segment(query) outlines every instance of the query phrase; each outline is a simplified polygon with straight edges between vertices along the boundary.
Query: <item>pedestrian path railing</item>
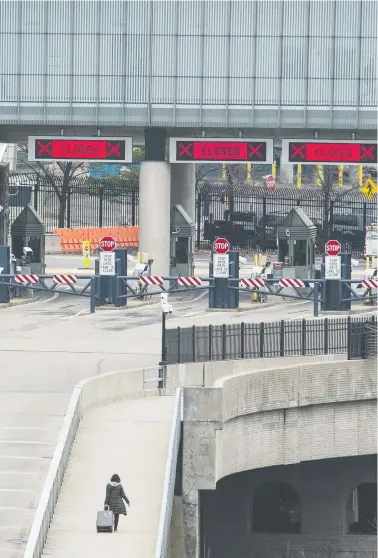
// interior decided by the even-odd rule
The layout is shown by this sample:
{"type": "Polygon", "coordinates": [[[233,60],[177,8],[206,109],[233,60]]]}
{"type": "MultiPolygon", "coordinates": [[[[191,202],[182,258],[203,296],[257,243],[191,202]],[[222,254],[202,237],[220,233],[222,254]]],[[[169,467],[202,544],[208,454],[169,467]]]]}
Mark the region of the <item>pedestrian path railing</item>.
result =
{"type": "Polygon", "coordinates": [[[167,459],[165,471],[163,491],[158,533],[157,538],[155,554],[155,558],[168,558],[168,553],[169,541],[172,513],[175,484],[181,434],[182,408],[182,389],[177,387],[176,392],[172,417],[171,430],[169,442],[167,459]]]}
{"type": "Polygon", "coordinates": [[[41,558],[55,508],[72,448],[82,417],[87,410],[96,405],[100,405],[127,397],[143,397],[149,393],[153,393],[160,380],[161,372],[160,367],[146,368],[109,373],[86,379],[74,389],[69,403],[57,444],[42,491],[24,553],[24,558],[41,558]]]}

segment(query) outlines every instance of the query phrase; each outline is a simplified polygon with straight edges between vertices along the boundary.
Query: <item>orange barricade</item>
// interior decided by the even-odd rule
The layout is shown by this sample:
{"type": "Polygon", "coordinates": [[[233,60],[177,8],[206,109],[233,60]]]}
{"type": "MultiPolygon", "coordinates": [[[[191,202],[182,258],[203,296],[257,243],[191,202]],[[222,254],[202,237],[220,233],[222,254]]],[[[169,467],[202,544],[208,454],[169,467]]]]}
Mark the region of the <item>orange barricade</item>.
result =
{"type": "Polygon", "coordinates": [[[60,229],[54,229],[54,234],[60,234],[61,249],[64,253],[82,253],[82,242],[89,239],[92,252],[99,248],[100,240],[105,236],[112,236],[116,241],[118,247],[138,247],[139,243],[139,227],[113,227],[109,228],[91,228],[69,229],[62,228],[60,229]]]}

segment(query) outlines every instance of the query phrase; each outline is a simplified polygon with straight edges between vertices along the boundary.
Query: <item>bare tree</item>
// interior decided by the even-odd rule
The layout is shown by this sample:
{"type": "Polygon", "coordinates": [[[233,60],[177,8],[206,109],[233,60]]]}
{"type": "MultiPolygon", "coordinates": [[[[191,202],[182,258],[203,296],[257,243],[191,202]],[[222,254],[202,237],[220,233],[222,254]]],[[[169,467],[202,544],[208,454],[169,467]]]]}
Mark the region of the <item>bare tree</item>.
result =
{"type": "Polygon", "coordinates": [[[9,193],[8,170],[8,164],[0,163],[0,245],[8,246],[9,217],[9,193]]]}
{"type": "Polygon", "coordinates": [[[77,178],[83,174],[87,174],[89,169],[87,163],[80,162],[76,163],[72,162],[57,162],[49,163],[36,161],[36,167],[29,164],[27,155],[28,153],[26,145],[18,145],[18,149],[21,153],[21,160],[36,176],[37,180],[42,179],[50,184],[57,197],[59,202],[58,223],[58,228],[64,228],[66,220],[67,206],[68,198],[70,194],[70,187],[73,179],[77,178]]]}

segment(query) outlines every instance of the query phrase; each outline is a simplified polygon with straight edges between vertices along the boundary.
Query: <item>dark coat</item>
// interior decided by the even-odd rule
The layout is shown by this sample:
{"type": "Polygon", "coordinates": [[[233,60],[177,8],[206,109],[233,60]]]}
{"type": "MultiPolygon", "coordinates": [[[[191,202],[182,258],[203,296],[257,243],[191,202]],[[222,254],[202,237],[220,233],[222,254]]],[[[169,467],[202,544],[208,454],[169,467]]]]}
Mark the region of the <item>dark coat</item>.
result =
{"type": "Polygon", "coordinates": [[[128,505],[129,501],[127,497],[121,484],[117,484],[116,486],[112,486],[109,482],[106,487],[106,495],[104,505],[109,506],[110,510],[114,513],[120,514],[127,515],[126,508],[125,504],[123,500],[125,500],[128,505]]]}

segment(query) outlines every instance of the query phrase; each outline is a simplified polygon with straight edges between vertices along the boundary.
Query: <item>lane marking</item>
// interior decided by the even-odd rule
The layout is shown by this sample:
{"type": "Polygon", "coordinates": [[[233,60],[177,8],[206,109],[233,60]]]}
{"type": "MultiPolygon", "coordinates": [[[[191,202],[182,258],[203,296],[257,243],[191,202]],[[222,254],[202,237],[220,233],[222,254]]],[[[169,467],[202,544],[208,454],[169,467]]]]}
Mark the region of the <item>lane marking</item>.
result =
{"type": "Polygon", "coordinates": [[[88,310],[84,309],[83,309],[74,314],[74,315],[62,318],[62,320],[69,320],[77,317],[85,312],[85,313],[89,314],[88,310]]]}
{"type": "Polygon", "coordinates": [[[56,300],[59,296],[59,293],[57,292],[55,292],[51,297],[45,300],[41,301],[42,304],[44,304],[54,301],[52,300],[56,300]]]}

